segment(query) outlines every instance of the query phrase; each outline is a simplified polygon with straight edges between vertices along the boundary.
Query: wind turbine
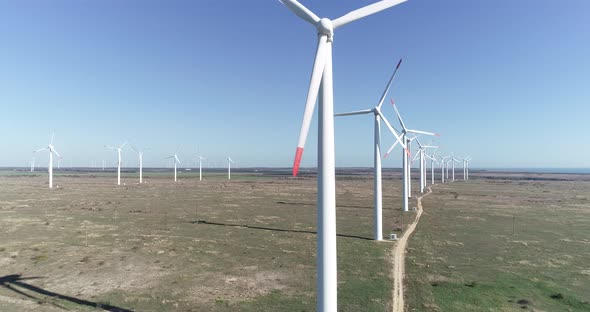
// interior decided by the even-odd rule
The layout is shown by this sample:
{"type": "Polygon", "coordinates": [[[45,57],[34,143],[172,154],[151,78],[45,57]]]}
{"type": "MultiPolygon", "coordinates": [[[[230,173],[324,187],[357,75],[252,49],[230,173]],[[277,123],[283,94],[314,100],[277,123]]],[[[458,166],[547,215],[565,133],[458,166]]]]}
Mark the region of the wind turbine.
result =
{"type": "Polygon", "coordinates": [[[227,157],[228,165],[228,180],[232,179],[231,178],[231,163],[235,163],[234,162],[231,158],[232,157],[227,157]]]}
{"type": "Polygon", "coordinates": [[[34,172],[35,164],[35,159],[34,152],[32,158],[32,159],[30,163],[31,167],[30,165],[30,172],[34,172]]]}
{"type": "Polygon", "coordinates": [[[448,158],[448,160],[446,162],[446,179],[448,182],[449,178],[449,169],[450,165],[449,164],[453,162],[452,157],[452,155],[447,156],[448,158]]]}
{"type": "Polygon", "coordinates": [[[431,172],[431,184],[434,185],[435,183],[434,163],[436,162],[438,165],[438,162],[435,157],[434,154],[432,156],[425,154],[425,157],[431,160],[431,166],[430,164],[431,172]]]}
{"type": "MultiPolygon", "coordinates": [[[[175,152],[174,155],[164,158],[167,159],[172,159],[174,163],[174,181],[177,182],[177,164],[179,164],[181,163],[178,157],[177,156],[177,152],[175,152]]],[[[178,149],[177,150],[178,152],[178,149]]]]}
{"type": "MultiPolygon", "coordinates": [[[[412,180],[411,172],[412,162],[408,161],[410,160],[408,159],[407,171],[408,183],[408,198],[411,198],[412,196],[412,187],[411,178],[412,180]]],[[[408,151],[411,151],[411,145],[413,140],[417,139],[417,136],[411,137],[413,138],[406,137],[406,143],[408,151]]],[[[411,156],[411,154],[408,154],[408,156],[411,156]]]]}
{"type": "Polygon", "coordinates": [[[118,147],[108,146],[105,145],[105,147],[109,149],[116,150],[118,155],[117,166],[117,185],[120,185],[120,179],[121,161],[121,154],[122,148],[128,143],[126,142],[125,142],[118,147]]]}
{"type": "MultiPolygon", "coordinates": [[[[380,122],[382,118],[389,129],[400,142],[402,140],[390,123],[381,112],[381,108],[393,80],[402,61],[401,59],[400,59],[378,103],[374,108],[365,110],[334,114],[337,116],[347,116],[369,114],[374,114],[374,239],[378,241],[383,240],[382,231],[382,167],[381,163],[380,132],[380,122]]],[[[405,148],[405,144],[400,145],[405,148]]]]}
{"type": "Polygon", "coordinates": [[[199,180],[202,181],[202,161],[207,159],[203,157],[199,154],[198,156],[199,160],[199,180]]]}
{"type": "MultiPolygon", "coordinates": [[[[444,183],[445,183],[445,166],[446,162],[445,160],[451,156],[447,156],[443,157],[439,155],[440,162],[441,168],[441,182],[444,183]]],[[[447,178],[448,180],[448,176],[447,174],[447,178]]]]}
{"type": "Polygon", "coordinates": [[[297,15],[304,20],[316,27],[318,42],[299,138],[293,168],[293,176],[297,175],[311,122],[316,100],[319,102],[318,117],[318,231],[317,239],[318,257],[318,277],[317,286],[318,292],[317,311],[337,311],[337,271],[336,248],[335,191],[334,119],[333,113],[332,49],[334,30],[349,23],[399,4],[407,0],[383,0],[351,12],[333,21],[327,18],[320,18],[296,0],[279,0],[297,15]]]}
{"type": "Polygon", "coordinates": [[[468,161],[470,161],[472,159],[471,156],[468,156],[462,159],[463,163],[463,180],[468,180],[468,161]]]}
{"type": "Polygon", "coordinates": [[[452,172],[452,182],[456,181],[455,180],[455,162],[459,163],[460,161],[454,157],[454,153],[451,153],[452,172]]]}
{"type": "Polygon", "coordinates": [[[431,148],[436,148],[439,146],[426,145],[422,145],[416,136],[416,142],[417,142],[419,146],[418,151],[412,161],[413,163],[419,156],[420,162],[420,192],[423,193],[426,186],[426,155],[425,153],[426,149],[431,148]]]}
{"type": "MultiPolygon", "coordinates": [[[[139,184],[142,184],[143,182],[142,176],[143,160],[143,154],[142,150],[141,152],[136,148],[132,145],[131,144],[132,149],[138,154],[139,162],[139,184]]],[[[104,160],[103,162],[103,169],[104,167],[104,160]]]]}
{"type": "MultiPolygon", "coordinates": [[[[411,186],[410,183],[410,173],[408,161],[408,153],[403,153],[403,190],[402,203],[403,211],[408,211],[408,200],[410,197],[411,186]]],[[[406,127],[400,114],[392,98],[391,102],[394,108],[400,124],[402,128],[402,132],[403,140],[406,142],[413,140],[408,138],[408,133],[439,136],[439,134],[418,130],[413,130],[406,127]]],[[[398,142],[396,141],[389,150],[386,155],[390,154],[389,153],[398,142]]]]}
{"type": "Polygon", "coordinates": [[[54,135],[54,131],[51,135],[51,137],[50,144],[46,147],[37,150],[32,153],[36,153],[44,150],[48,150],[49,154],[49,163],[48,167],[49,179],[49,189],[53,188],[53,156],[54,152],[60,159],[61,157],[59,154],[55,149],[53,145],[54,135]]]}

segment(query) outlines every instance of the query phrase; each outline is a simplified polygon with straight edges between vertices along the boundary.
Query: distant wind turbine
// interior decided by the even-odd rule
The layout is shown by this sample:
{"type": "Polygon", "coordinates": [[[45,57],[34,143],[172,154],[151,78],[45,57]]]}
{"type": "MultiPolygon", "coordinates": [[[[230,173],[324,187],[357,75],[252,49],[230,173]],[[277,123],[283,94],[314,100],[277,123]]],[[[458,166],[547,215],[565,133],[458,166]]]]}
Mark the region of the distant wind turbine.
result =
{"type": "Polygon", "coordinates": [[[142,176],[143,162],[143,151],[139,151],[137,148],[132,145],[131,144],[132,149],[137,153],[139,160],[139,184],[142,184],[143,182],[142,176]]]}
{"type": "Polygon", "coordinates": [[[202,161],[207,159],[205,158],[200,155],[198,155],[199,161],[199,180],[202,181],[202,161]]]}
{"type": "Polygon", "coordinates": [[[121,154],[122,148],[128,143],[126,142],[125,142],[118,147],[108,146],[105,145],[105,147],[109,149],[116,150],[118,155],[117,164],[117,185],[120,185],[121,179],[120,181],[121,174],[120,176],[121,169],[121,165],[122,161],[121,158],[121,154]]]}
{"type": "MultiPolygon", "coordinates": [[[[408,195],[407,193],[408,199],[413,197],[412,196],[412,180],[411,169],[413,162],[408,157],[408,164],[406,168],[407,172],[408,181],[407,185],[408,195]]],[[[407,150],[411,152],[412,141],[416,140],[417,136],[410,138],[406,136],[406,142],[407,150]]],[[[407,155],[411,157],[411,154],[407,155]]]]}
{"type": "Polygon", "coordinates": [[[436,159],[434,153],[432,156],[425,154],[425,157],[429,159],[430,159],[431,163],[430,165],[431,171],[431,185],[434,185],[435,183],[435,170],[434,165],[435,161],[438,165],[438,161],[436,159]]]}
{"type": "Polygon", "coordinates": [[[472,159],[471,156],[468,156],[462,159],[463,163],[463,180],[468,180],[468,162],[472,159]]]}
{"type": "MultiPolygon", "coordinates": [[[[411,186],[410,173],[407,153],[403,153],[403,190],[402,203],[403,211],[408,211],[408,200],[410,197],[411,186]]],[[[400,114],[392,98],[391,102],[398,118],[398,120],[402,128],[402,134],[404,139],[407,143],[409,133],[439,136],[439,134],[418,130],[413,130],[406,127],[400,114]]],[[[390,151],[397,143],[396,141],[390,149],[390,151]]]]}
{"type": "Polygon", "coordinates": [[[452,182],[456,181],[455,180],[455,162],[460,163],[460,161],[454,157],[454,153],[451,153],[452,170],[452,182]]]}
{"type": "MultiPolygon", "coordinates": [[[[451,156],[446,156],[444,157],[439,155],[440,162],[441,168],[441,182],[444,183],[445,183],[445,171],[446,159],[450,157],[451,156]]],[[[448,174],[446,178],[448,179],[448,174]]]]}
{"type": "MultiPolygon", "coordinates": [[[[381,108],[402,60],[400,59],[377,105],[371,109],[335,114],[335,116],[347,116],[369,114],[374,114],[374,141],[373,145],[374,151],[374,239],[378,241],[383,240],[382,229],[382,175],[381,152],[380,142],[381,138],[380,123],[382,119],[395,137],[401,143],[403,143],[400,136],[381,112],[381,108]]],[[[405,149],[405,144],[400,145],[405,149]]]]}
{"type": "Polygon", "coordinates": [[[44,150],[48,150],[49,154],[49,163],[48,167],[49,179],[49,189],[53,188],[53,156],[54,152],[60,159],[61,157],[59,154],[55,149],[53,145],[54,135],[54,131],[51,135],[51,137],[50,144],[46,147],[39,149],[33,152],[36,153],[44,150]]]}
{"type": "Polygon", "coordinates": [[[231,158],[232,157],[227,157],[228,165],[228,180],[232,179],[231,178],[231,163],[235,163],[234,162],[231,158]]]}
{"type": "MultiPolygon", "coordinates": [[[[172,159],[172,160],[174,164],[174,182],[177,182],[177,164],[179,164],[181,163],[177,155],[177,152],[175,152],[175,154],[171,156],[164,158],[167,159],[172,159]]],[[[178,152],[178,149],[177,150],[178,152]]]]}
{"type": "Polygon", "coordinates": [[[420,192],[423,194],[426,186],[426,155],[425,153],[427,148],[437,148],[437,146],[427,145],[422,145],[420,141],[416,138],[416,142],[417,142],[419,146],[418,151],[412,162],[416,160],[419,155],[420,165],[420,192]]]}

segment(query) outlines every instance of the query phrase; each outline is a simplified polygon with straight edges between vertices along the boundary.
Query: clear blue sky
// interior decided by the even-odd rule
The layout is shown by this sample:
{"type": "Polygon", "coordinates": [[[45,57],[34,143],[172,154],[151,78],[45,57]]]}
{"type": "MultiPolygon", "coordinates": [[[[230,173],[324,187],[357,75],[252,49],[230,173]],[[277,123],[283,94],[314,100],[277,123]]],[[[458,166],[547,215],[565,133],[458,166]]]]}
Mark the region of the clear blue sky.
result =
{"type": "MultiPolygon", "coordinates": [[[[276,1],[221,1],[211,0],[187,1],[109,0],[102,1],[60,0],[46,1],[10,0],[0,1],[0,127],[2,149],[0,166],[25,166],[33,150],[47,145],[51,130],[56,130],[55,145],[68,164],[87,167],[92,161],[114,163],[116,154],[102,146],[119,144],[125,139],[146,150],[145,163],[150,166],[164,166],[162,158],[173,153],[181,145],[179,156],[185,163],[194,164],[193,151],[198,147],[203,155],[220,164],[228,154],[242,166],[292,166],[316,43],[315,30],[276,1]]],[[[442,133],[436,142],[444,147],[442,152],[474,156],[473,167],[590,167],[588,139],[590,108],[590,1],[508,0],[485,1],[461,0],[430,1],[413,0],[336,30],[334,46],[335,112],[374,107],[399,57],[405,58],[391,92],[409,127],[442,133]]],[[[336,160],[338,166],[372,166],[372,123],[370,115],[336,120],[336,160]]],[[[374,0],[300,1],[319,16],[335,18],[374,0]]],[[[316,126],[313,122],[302,166],[316,165],[316,126]]],[[[126,149],[123,156],[126,165],[135,166],[137,162],[132,150],[126,149]]],[[[384,166],[399,167],[399,150],[384,162],[384,166]]],[[[383,129],[384,150],[394,141],[383,129]]],[[[394,121],[393,109],[387,103],[384,112],[394,121]]],[[[37,157],[45,166],[47,152],[37,157]]]]}

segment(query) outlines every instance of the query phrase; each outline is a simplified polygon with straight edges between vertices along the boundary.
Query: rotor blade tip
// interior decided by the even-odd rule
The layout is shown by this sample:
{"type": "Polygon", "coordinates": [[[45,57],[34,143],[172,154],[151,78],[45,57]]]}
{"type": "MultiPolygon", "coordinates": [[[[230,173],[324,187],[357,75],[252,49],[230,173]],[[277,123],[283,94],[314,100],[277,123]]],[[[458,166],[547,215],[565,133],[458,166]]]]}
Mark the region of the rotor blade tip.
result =
{"type": "Polygon", "coordinates": [[[302,147],[297,147],[296,152],[295,160],[293,166],[293,176],[297,176],[299,170],[300,164],[301,161],[304,148],[302,147]]]}
{"type": "Polygon", "coordinates": [[[384,156],[384,158],[387,158],[389,155],[389,153],[386,153],[384,156]]]}

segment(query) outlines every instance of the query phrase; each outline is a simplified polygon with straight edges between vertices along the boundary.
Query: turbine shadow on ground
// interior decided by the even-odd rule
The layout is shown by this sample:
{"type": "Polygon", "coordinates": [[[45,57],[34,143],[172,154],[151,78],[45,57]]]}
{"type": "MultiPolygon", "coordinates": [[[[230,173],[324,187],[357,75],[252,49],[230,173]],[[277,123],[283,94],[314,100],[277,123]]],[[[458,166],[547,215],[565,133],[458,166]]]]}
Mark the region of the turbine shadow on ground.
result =
{"type": "MultiPolygon", "coordinates": [[[[255,226],[240,224],[232,224],[226,223],[214,222],[203,220],[198,220],[196,221],[190,221],[190,223],[195,224],[200,224],[220,226],[235,227],[245,228],[252,229],[268,231],[285,232],[292,233],[317,234],[317,232],[315,231],[302,230],[288,229],[272,228],[268,227],[255,226]]],[[[373,239],[371,238],[354,235],[341,234],[337,234],[338,237],[350,238],[363,240],[367,240],[372,241],[373,239]]]]}
{"type": "MultiPolygon", "coordinates": [[[[48,291],[39,287],[25,283],[23,280],[38,279],[42,277],[21,277],[21,274],[13,274],[0,277],[0,285],[19,294],[38,302],[42,302],[41,298],[37,298],[14,287],[17,286],[42,295],[67,301],[80,305],[97,308],[113,312],[134,312],[130,310],[106,304],[103,304],[84,300],[48,291]]],[[[50,302],[53,305],[62,309],[69,310],[66,308],[58,305],[58,304],[50,302]]]]}
{"type": "MultiPolygon", "coordinates": [[[[298,205],[309,206],[317,206],[317,203],[305,203],[291,202],[277,201],[277,204],[288,205],[293,205],[300,206],[298,205]]],[[[368,209],[372,209],[375,207],[367,206],[347,205],[337,204],[337,209],[338,207],[345,208],[349,208],[368,209]]]]}

